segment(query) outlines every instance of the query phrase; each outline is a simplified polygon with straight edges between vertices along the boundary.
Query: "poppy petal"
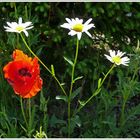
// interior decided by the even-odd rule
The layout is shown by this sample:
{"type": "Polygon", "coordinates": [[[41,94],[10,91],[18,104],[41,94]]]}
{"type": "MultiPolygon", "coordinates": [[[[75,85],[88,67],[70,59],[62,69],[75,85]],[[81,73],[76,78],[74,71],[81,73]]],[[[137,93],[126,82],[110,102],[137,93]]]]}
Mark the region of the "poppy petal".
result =
{"type": "Polygon", "coordinates": [[[19,50],[15,50],[13,53],[13,58],[14,60],[8,63],[3,69],[4,73],[4,77],[6,78],[9,83],[13,88],[16,94],[17,94],[24,98],[31,98],[31,97],[36,95],[41,89],[42,87],[42,83],[43,83],[41,78],[40,77],[40,68],[38,63],[38,59],[37,58],[33,58],[29,57],[21,51],[19,50]]]}
{"type": "Polygon", "coordinates": [[[43,82],[41,78],[39,77],[38,77],[32,88],[29,93],[22,97],[25,98],[30,98],[34,96],[41,90],[43,82]]]}
{"type": "Polygon", "coordinates": [[[32,58],[27,56],[27,55],[22,52],[24,51],[18,50],[16,49],[13,53],[12,58],[13,56],[14,61],[22,60],[27,61],[31,63],[32,58]]]}

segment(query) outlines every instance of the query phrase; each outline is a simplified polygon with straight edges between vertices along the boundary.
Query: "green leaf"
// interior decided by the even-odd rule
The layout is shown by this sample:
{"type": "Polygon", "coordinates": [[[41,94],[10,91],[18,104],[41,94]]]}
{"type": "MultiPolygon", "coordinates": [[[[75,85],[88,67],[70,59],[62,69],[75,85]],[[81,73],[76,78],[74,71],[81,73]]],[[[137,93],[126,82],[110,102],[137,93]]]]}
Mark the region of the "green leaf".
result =
{"type": "Polygon", "coordinates": [[[80,76],[76,78],[73,80],[73,83],[76,83],[74,82],[83,78],[83,76],[80,76]]]}
{"type": "Polygon", "coordinates": [[[70,128],[71,132],[70,130],[71,134],[73,133],[76,126],[77,125],[79,127],[81,127],[81,121],[79,116],[77,115],[75,115],[75,116],[71,118],[71,123],[70,128]]]}
{"type": "Polygon", "coordinates": [[[79,116],[77,114],[74,119],[74,120],[79,128],[80,126],[81,128],[81,121],[79,116]]]}
{"type": "Polygon", "coordinates": [[[52,75],[55,76],[54,66],[52,64],[51,67],[52,75]]]}
{"type": "Polygon", "coordinates": [[[98,89],[101,85],[101,82],[102,80],[103,79],[99,78],[98,83],[98,89]]]}
{"type": "Polygon", "coordinates": [[[19,124],[23,130],[27,133],[27,131],[25,127],[20,123],[19,124]]]}
{"type": "Polygon", "coordinates": [[[140,44],[138,39],[137,44],[137,46],[135,50],[136,54],[138,52],[140,52],[140,44]]]}
{"type": "Polygon", "coordinates": [[[78,100],[79,104],[82,106],[86,105],[85,104],[85,101],[82,101],[78,100]]]}
{"type": "Polygon", "coordinates": [[[97,91],[93,93],[95,97],[99,92],[100,94],[101,88],[100,88],[98,89],[97,90],[97,91]]]}
{"type": "Polygon", "coordinates": [[[138,114],[140,114],[140,104],[138,104],[138,105],[129,109],[127,115],[125,119],[125,123],[128,122],[129,122],[129,120],[138,114]]]}
{"type": "Polygon", "coordinates": [[[62,86],[66,84],[64,83],[59,84],[62,86]]]}
{"type": "Polygon", "coordinates": [[[65,61],[66,61],[72,66],[73,66],[73,62],[69,59],[65,57],[64,56],[65,61]]]}
{"type": "Polygon", "coordinates": [[[138,39],[137,43],[137,47],[138,49],[140,45],[138,44],[140,44],[138,39]]]}
{"type": "Polygon", "coordinates": [[[75,98],[81,91],[82,87],[77,88],[75,91],[72,92],[70,99],[71,97],[71,100],[75,98]]]}
{"type": "Polygon", "coordinates": [[[68,100],[66,96],[62,95],[60,95],[56,96],[57,101],[58,100],[62,100],[66,102],[68,102],[68,100]]]}
{"type": "Polygon", "coordinates": [[[53,114],[53,115],[50,120],[50,124],[52,128],[53,126],[55,129],[56,125],[57,124],[65,125],[67,123],[63,120],[59,119],[53,114]]]}

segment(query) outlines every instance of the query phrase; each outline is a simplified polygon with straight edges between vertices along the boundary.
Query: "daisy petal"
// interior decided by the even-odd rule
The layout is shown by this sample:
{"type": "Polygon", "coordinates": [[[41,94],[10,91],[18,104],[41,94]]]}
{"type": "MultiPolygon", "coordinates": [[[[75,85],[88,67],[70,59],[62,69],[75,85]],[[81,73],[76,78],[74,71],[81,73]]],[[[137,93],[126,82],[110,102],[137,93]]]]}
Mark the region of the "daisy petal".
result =
{"type": "Polygon", "coordinates": [[[130,63],[130,58],[126,57],[128,56],[122,57],[125,53],[126,52],[123,52],[119,51],[119,50],[115,52],[114,50],[109,50],[109,52],[110,56],[105,54],[105,56],[108,60],[117,65],[121,65],[121,64],[125,66],[128,66],[129,61],[130,63]]]}
{"type": "Polygon", "coordinates": [[[25,28],[26,27],[33,25],[32,24],[32,22],[27,22],[23,24],[25,28]]]}
{"type": "Polygon", "coordinates": [[[19,24],[22,24],[22,18],[20,16],[19,20],[19,24]]]}
{"type": "Polygon", "coordinates": [[[10,27],[4,26],[5,29],[12,29],[10,27]]]}
{"type": "Polygon", "coordinates": [[[113,57],[115,56],[115,51],[111,50],[109,50],[110,56],[113,57]]]}
{"type": "Polygon", "coordinates": [[[75,31],[72,30],[67,34],[73,36],[77,34],[75,31]]]}
{"type": "Polygon", "coordinates": [[[80,31],[77,35],[79,41],[81,39],[82,33],[80,31]]]}
{"type": "Polygon", "coordinates": [[[111,57],[105,54],[104,56],[110,61],[113,62],[111,57]]]}
{"type": "Polygon", "coordinates": [[[68,18],[66,18],[66,21],[69,23],[73,22],[68,18]]]}
{"type": "Polygon", "coordinates": [[[24,32],[26,36],[28,36],[28,32],[27,31],[25,31],[33,28],[32,23],[33,22],[28,22],[22,23],[22,17],[19,17],[18,22],[19,23],[13,22],[9,23],[11,22],[7,22],[7,25],[9,26],[5,26],[3,27],[7,30],[4,31],[9,32],[14,32],[19,33],[24,32]]]}
{"type": "Polygon", "coordinates": [[[78,39],[80,40],[83,32],[85,32],[88,36],[92,38],[91,34],[87,31],[93,27],[95,27],[94,24],[88,24],[93,20],[91,18],[88,20],[83,24],[83,19],[75,18],[76,19],[72,18],[73,19],[66,18],[66,21],[69,23],[65,23],[61,25],[60,26],[60,27],[65,28],[70,30],[71,31],[67,34],[72,36],[76,34],[77,34],[78,39]]]}
{"type": "Polygon", "coordinates": [[[93,27],[95,27],[94,24],[90,24],[86,26],[85,25],[84,31],[86,31],[92,28],[93,27]]]}
{"type": "Polygon", "coordinates": [[[7,22],[7,25],[12,28],[12,24],[9,22],[7,22]]]}
{"type": "Polygon", "coordinates": [[[35,26],[31,26],[24,29],[28,30],[31,29],[35,26]]]}
{"type": "Polygon", "coordinates": [[[85,31],[85,32],[88,36],[92,38],[92,35],[87,31],[85,31]]]}
{"type": "Polygon", "coordinates": [[[71,28],[70,24],[66,23],[62,24],[64,25],[59,25],[62,27],[67,29],[71,29],[71,28]]]}
{"type": "Polygon", "coordinates": [[[23,30],[23,31],[28,38],[28,32],[25,30],[23,30]]]}
{"type": "Polygon", "coordinates": [[[85,22],[84,25],[88,25],[92,20],[92,18],[91,18],[85,22]]]}

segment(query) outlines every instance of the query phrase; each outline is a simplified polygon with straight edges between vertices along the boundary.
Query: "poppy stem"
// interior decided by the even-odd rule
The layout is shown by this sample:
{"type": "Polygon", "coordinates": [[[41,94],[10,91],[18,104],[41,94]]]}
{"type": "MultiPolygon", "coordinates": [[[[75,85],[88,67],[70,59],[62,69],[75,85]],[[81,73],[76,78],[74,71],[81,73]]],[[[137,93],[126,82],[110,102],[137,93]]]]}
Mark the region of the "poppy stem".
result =
{"type": "Polygon", "coordinates": [[[29,97],[28,101],[28,105],[29,109],[28,107],[29,111],[29,128],[31,128],[31,124],[32,126],[31,121],[31,101],[29,97]]]}
{"type": "Polygon", "coordinates": [[[28,126],[27,119],[26,119],[24,110],[23,106],[23,102],[22,97],[20,97],[20,101],[22,114],[25,122],[26,124],[26,128],[28,128],[28,126]]]}
{"type": "Polygon", "coordinates": [[[28,45],[24,38],[22,34],[20,32],[20,35],[24,43],[27,48],[31,53],[32,55],[38,59],[38,60],[44,67],[52,76],[56,81],[65,95],[67,96],[67,94],[63,87],[62,86],[60,82],[54,74],[53,76],[53,74],[49,68],[43,63],[31,49],[28,45]]]}

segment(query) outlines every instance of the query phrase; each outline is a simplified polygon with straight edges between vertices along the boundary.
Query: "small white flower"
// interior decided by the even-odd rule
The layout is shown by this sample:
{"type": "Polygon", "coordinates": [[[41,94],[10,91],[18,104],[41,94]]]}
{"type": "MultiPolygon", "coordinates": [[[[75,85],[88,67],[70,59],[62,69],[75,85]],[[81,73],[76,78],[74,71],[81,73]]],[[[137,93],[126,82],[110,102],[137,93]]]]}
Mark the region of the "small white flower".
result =
{"type": "Polygon", "coordinates": [[[32,23],[33,22],[28,22],[22,23],[22,19],[20,16],[18,23],[14,22],[9,23],[11,22],[7,22],[7,25],[9,26],[5,26],[3,27],[7,30],[4,31],[11,32],[15,32],[19,33],[24,32],[27,37],[28,35],[27,29],[28,30],[33,28],[32,23]]]}
{"type": "Polygon", "coordinates": [[[131,61],[130,60],[127,56],[123,57],[125,53],[126,52],[121,52],[119,49],[116,53],[114,50],[109,50],[110,56],[105,54],[105,57],[110,61],[113,63],[115,63],[117,65],[122,65],[120,64],[127,66],[129,65],[127,64],[131,61]]]}
{"type": "Polygon", "coordinates": [[[94,24],[89,24],[92,20],[92,18],[91,18],[88,20],[83,24],[83,19],[75,18],[76,19],[71,19],[71,20],[68,18],[66,18],[66,21],[69,23],[65,23],[62,25],[60,25],[61,27],[69,29],[71,31],[67,34],[73,36],[77,34],[78,39],[80,40],[83,32],[85,32],[88,36],[92,38],[91,34],[87,31],[93,27],[95,27],[94,24]]]}

